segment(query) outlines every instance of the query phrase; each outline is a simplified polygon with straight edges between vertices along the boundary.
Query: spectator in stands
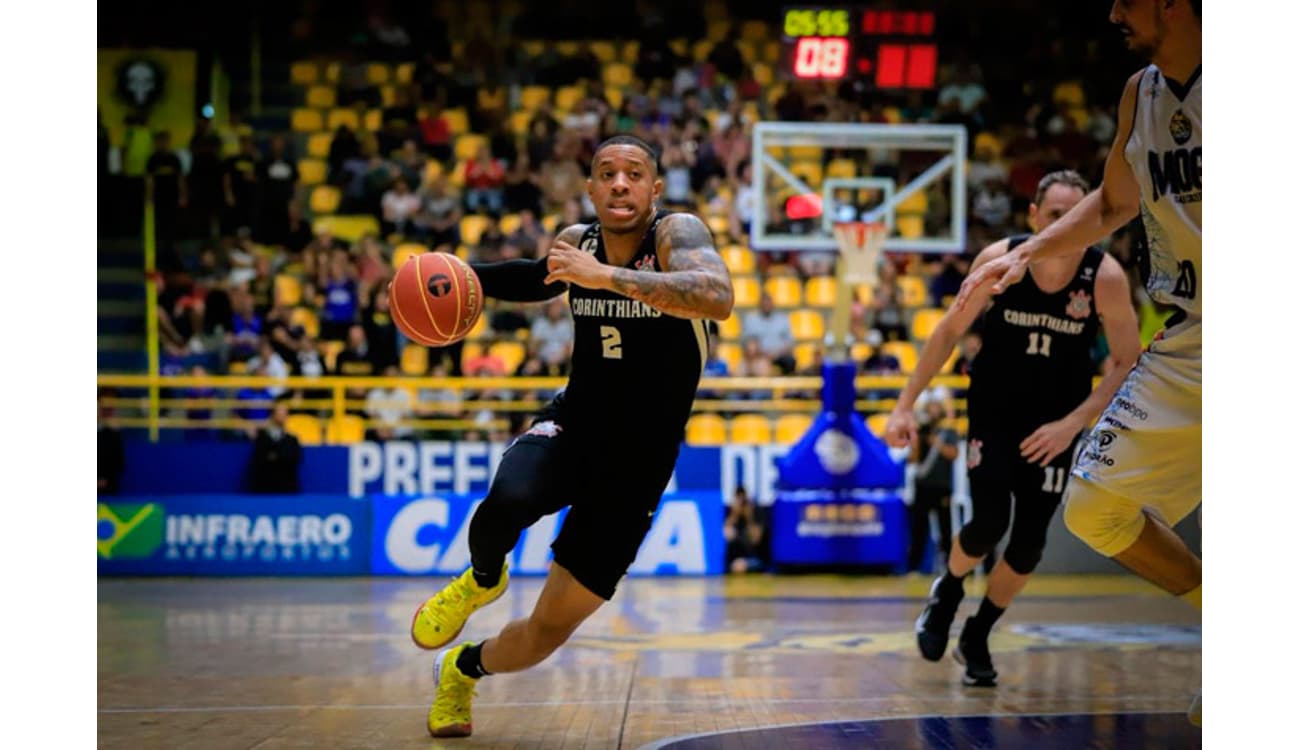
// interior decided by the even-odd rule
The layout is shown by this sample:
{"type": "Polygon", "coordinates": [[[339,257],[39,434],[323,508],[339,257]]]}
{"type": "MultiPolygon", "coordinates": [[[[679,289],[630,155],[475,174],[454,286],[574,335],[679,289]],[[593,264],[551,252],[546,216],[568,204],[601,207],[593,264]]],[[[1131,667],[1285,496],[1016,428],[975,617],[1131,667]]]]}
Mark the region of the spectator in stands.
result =
{"type": "Polygon", "coordinates": [[[486,343],[476,355],[467,357],[463,364],[464,375],[468,377],[482,376],[493,377],[499,377],[507,374],[504,360],[491,350],[490,341],[486,343]]]}
{"type": "Polygon", "coordinates": [[[190,172],[188,178],[189,210],[194,237],[206,238],[216,236],[220,230],[219,218],[223,192],[222,144],[219,137],[212,131],[211,121],[204,116],[195,120],[195,130],[189,145],[191,160],[190,172]]]}
{"type": "MultiPolygon", "coordinates": [[[[285,360],[277,353],[267,337],[260,337],[256,354],[248,363],[250,371],[255,371],[263,374],[267,377],[278,378],[287,378],[290,374],[289,367],[285,360]]],[[[267,391],[274,397],[278,397],[285,393],[285,387],[276,385],[268,387],[267,391]]]]}
{"type": "Polygon", "coordinates": [[[174,243],[176,239],[181,211],[187,206],[188,199],[186,178],[180,159],[172,149],[170,133],[161,131],[154,136],[154,149],[146,163],[146,170],[152,190],[155,213],[156,245],[159,253],[158,260],[159,266],[165,269],[174,270],[179,268],[179,257],[175,254],[174,243]]]}
{"type": "Polygon", "coordinates": [[[364,327],[359,324],[352,324],[347,329],[347,336],[346,347],[337,355],[335,367],[335,374],[341,376],[374,376],[376,372],[369,353],[369,344],[364,327]]]}
{"type": "MultiPolygon", "coordinates": [[[[367,434],[367,439],[383,441],[410,437],[413,432],[411,426],[401,424],[410,420],[415,416],[410,393],[406,388],[394,383],[388,387],[372,388],[365,399],[367,415],[372,424],[367,434]]],[[[396,365],[390,365],[383,370],[384,377],[396,379],[400,374],[396,365]]]]}
{"type": "Polygon", "coordinates": [[[494,213],[490,213],[485,216],[487,222],[478,239],[471,251],[471,259],[476,262],[493,262],[502,260],[502,250],[506,243],[506,236],[501,230],[499,217],[494,213]]]}
{"type": "Polygon", "coordinates": [[[392,318],[389,293],[386,285],[380,284],[374,290],[371,303],[365,310],[362,316],[362,323],[369,346],[369,358],[375,371],[382,371],[391,366],[395,366],[399,363],[398,346],[398,333],[392,318]]]}
{"type": "Polygon", "coordinates": [[[882,280],[875,290],[870,308],[871,320],[870,325],[872,329],[880,333],[886,341],[904,341],[908,339],[908,332],[901,300],[901,292],[896,283],[882,280]]]}
{"type": "Polygon", "coordinates": [[[328,164],[328,180],[330,184],[343,187],[345,180],[344,167],[348,162],[361,157],[361,145],[354,132],[344,124],[339,124],[331,141],[327,158],[328,164]]]}
{"type": "Polygon", "coordinates": [[[972,64],[963,64],[954,68],[952,80],[939,91],[938,100],[941,107],[952,105],[963,121],[977,127],[982,124],[984,117],[983,112],[988,102],[988,94],[981,82],[979,68],[972,64]]]}
{"type": "Polygon", "coordinates": [[[544,366],[564,369],[572,353],[574,336],[573,321],[569,313],[568,306],[562,297],[556,297],[547,302],[544,308],[544,315],[534,320],[530,329],[529,344],[530,353],[536,355],[544,366]]]}
{"type": "Polygon", "coordinates": [[[970,376],[972,365],[982,345],[982,339],[979,333],[975,331],[967,331],[959,342],[959,356],[953,366],[951,374],[970,376]]]}
{"type": "Polygon", "coordinates": [[[331,252],[327,269],[322,273],[318,272],[318,283],[325,296],[325,302],[320,321],[322,338],[335,341],[344,339],[348,334],[348,329],[356,321],[359,305],[356,272],[345,249],[337,248],[331,252]]]}
{"type": "Polygon", "coordinates": [[[991,229],[1000,232],[1006,228],[1011,217],[1012,209],[1011,198],[1004,184],[1000,179],[992,178],[985,181],[976,191],[972,201],[972,215],[991,229]]]}
{"type": "Polygon", "coordinates": [[[225,161],[224,176],[224,189],[226,210],[222,228],[223,234],[232,235],[241,227],[251,228],[254,224],[258,184],[258,163],[259,159],[251,134],[239,137],[239,152],[225,161]]]}
{"type": "Polygon", "coordinates": [[[931,276],[928,287],[929,295],[929,306],[935,308],[948,308],[947,298],[956,295],[968,271],[970,263],[966,257],[952,253],[941,255],[941,268],[931,276]]]}
{"type": "Polygon", "coordinates": [[[423,199],[423,209],[415,221],[417,235],[423,237],[432,249],[452,252],[460,243],[459,223],[463,215],[460,197],[449,185],[445,175],[439,175],[430,184],[423,199]]]}
{"type": "Polygon", "coordinates": [[[97,495],[116,495],[119,490],[125,461],[124,442],[120,432],[112,423],[113,409],[109,402],[116,394],[113,390],[100,390],[97,400],[98,412],[97,437],[97,495]]]}
{"type": "MultiPolygon", "coordinates": [[[[462,394],[459,390],[447,387],[436,387],[432,388],[422,388],[418,393],[418,402],[416,407],[423,418],[460,418],[463,414],[462,394]]],[[[448,361],[440,358],[432,362],[429,374],[431,378],[446,378],[450,376],[448,361]]]]}
{"type": "Polygon", "coordinates": [[[392,90],[393,102],[382,109],[381,129],[376,135],[381,154],[388,154],[403,148],[405,143],[410,142],[413,150],[419,152],[414,147],[414,139],[418,132],[417,113],[411,93],[411,86],[399,85],[392,90]]]}
{"type": "Polygon", "coordinates": [[[730,226],[732,237],[748,237],[755,210],[755,197],[752,182],[752,166],[750,160],[745,160],[738,165],[738,171],[739,177],[732,185],[734,197],[731,203],[730,226]]]}
{"type": "Polygon", "coordinates": [[[550,159],[542,164],[539,186],[542,192],[544,208],[547,212],[560,211],[567,201],[580,198],[585,192],[586,177],[573,154],[576,149],[575,143],[562,141],[556,144],[555,150],[550,159]]]}
{"type": "Polygon", "coordinates": [[[418,126],[420,137],[420,145],[423,151],[431,157],[441,162],[449,161],[453,153],[453,138],[449,121],[443,113],[442,105],[438,101],[434,101],[429,105],[428,112],[418,120],[418,126]]]}
{"type": "Polygon", "coordinates": [[[897,357],[884,351],[881,347],[885,340],[878,330],[873,329],[868,333],[866,342],[872,349],[871,354],[862,362],[862,375],[896,375],[901,374],[901,365],[897,357]]]}
{"type": "Polygon", "coordinates": [[[258,242],[270,245],[284,245],[289,233],[289,219],[288,206],[295,198],[299,177],[298,169],[293,159],[287,154],[285,137],[276,134],[270,141],[268,156],[259,164],[258,175],[261,199],[258,214],[258,233],[254,236],[258,242]]]}
{"type": "Polygon", "coordinates": [[[413,234],[414,220],[421,208],[421,198],[411,191],[407,180],[403,177],[399,177],[394,182],[391,188],[384,193],[382,200],[382,231],[386,234],[396,233],[404,235],[413,234]]]}
{"type": "Polygon", "coordinates": [[[254,298],[245,290],[236,287],[231,293],[232,323],[230,331],[226,333],[226,342],[228,349],[228,356],[231,360],[238,361],[246,360],[255,354],[263,338],[263,321],[254,308],[254,298]]]}
{"type": "Polygon", "coordinates": [[[532,172],[532,162],[526,152],[521,152],[507,170],[503,187],[503,201],[506,212],[521,213],[527,211],[534,215],[540,212],[541,200],[541,191],[538,185],[539,176],[532,172]]]}
{"type": "Polygon", "coordinates": [[[755,339],[764,355],[785,374],[791,374],[795,368],[793,355],[794,339],[789,314],[775,309],[775,305],[770,295],[764,291],[760,298],[759,309],[748,313],[742,321],[742,337],[748,340],[755,339]]]}
{"type": "Polygon", "coordinates": [[[408,186],[418,186],[423,180],[428,162],[425,156],[419,149],[415,141],[409,138],[403,141],[401,148],[394,157],[394,162],[398,169],[398,174],[394,178],[400,177],[406,180],[408,186]]]}
{"type": "MultiPolygon", "coordinates": [[[[273,395],[268,388],[261,386],[245,386],[236,392],[236,401],[244,405],[235,410],[237,417],[249,423],[245,430],[249,438],[254,437],[256,428],[255,423],[259,423],[267,419],[271,416],[272,411],[269,405],[273,400],[273,395]]],[[[250,361],[249,375],[260,377],[269,377],[269,360],[250,361]]]]}
{"type": "Polygon", "coordinates": [[[278,399],[271,410],[263,417],[266,421],[255,433],[248,475],[248,488],[251,493],[262,494],[297,494],[300,490],[300,471],[303,458],[302,448],[297,438],[285,429],[289,414],[289,405],[286,399],[278,399]]]}
{"type": "Polygon", "coordinates": [[[729,81],[739,81],[747,67],[742,54],[737,44],[739,40],[739,32],[737,27],[733,24],[724,38],[716,43],[710,51],[706,60],[722,75],[729,81]]]}
{"type": "Polygon", "coordinates": [[[930,517],[932,513],[937,517],[940,533],[936,550],[944,555],[950,547],[952,534],[951,497],[953,490],[953,464],[958,455],[959,438],[955,431],[945,426],[945,415],[942,403],[932,399],[925,406],[915,440],[911,448],[911,460],[915,467],[913,498],[909,511],[910,539],[908,561],[908,572],[931,573],[921,568],[925,551],[930,538],[930,517]]]}
{"type": "Polygon", "coordinates": [[[728,572],[738,574],[761,569],[764,565],[762,546],[764,531],[763,525],[759,520],[755,505],[750,499],[744,486],[738,486],[728,507],[723,526],[724,538],[726,542],[726,564],[728,572]]]}
{"type": "Polygon", "coordinates": [[[504,208],[505,167],[493,157],[487,145],[479,145],[475,158],[466,164],[464,177],[466,190],[465,203],[467,210],[477,213],[491,213],[500,214],[504,208]]]}
{"type": "Polygon", "coordinates": [[[691,187],[691,169],[694,165],[694,156],[686,151],[679,145],[670,145],[665,149],[662,160],[664,186],[661,198],[666,208],[677,210],[694,210],[695,202],[691,187]]]}

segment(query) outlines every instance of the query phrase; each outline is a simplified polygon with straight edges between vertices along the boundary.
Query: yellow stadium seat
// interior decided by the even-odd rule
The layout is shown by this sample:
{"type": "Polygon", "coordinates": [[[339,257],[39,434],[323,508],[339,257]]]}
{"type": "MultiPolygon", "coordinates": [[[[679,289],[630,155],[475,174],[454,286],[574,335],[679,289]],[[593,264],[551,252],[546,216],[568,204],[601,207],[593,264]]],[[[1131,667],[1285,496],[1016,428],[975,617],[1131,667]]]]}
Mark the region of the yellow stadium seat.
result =
{"type": "Polygon", "coordinates": [[[408,84],[412,82],[415,65],[414,63],[402,63],[396,66],[395,73],[395,79],[398,84],[408,84]]]}
{"type": "Polygon", "coordinates": [[[382,111],[378,109],[372,109],[366,111],[363,118],[363,125],[365,130],[372,132],[376,132],[382,129],[383,120],[382,111]]]}
{"type": "Polygon", "coordinates": [[[429,159],[426,163],[425,170],[422,178],[425,184],[431,183],[443,174],[443,167],[441,162],[436,159],[429,159]]]}
{"type": "Polygon", "coordinates": [[[754,253],[746,247],[741,245],[729,245],[722,248],[721,255],[727,267],[732,273],[749,274],[754,272],[756,265],[754,253]]]}
{"type": "Polygon", "coordinates": [[[461,241],[467,245],[476,245],[479,241],[481,235],[488,225],[489,219],[485,216],[474,214],[467,214],[461,220],[460,225],[461,241]]]}
{"type": "Polygon", "coordinates": [[[313,230],[316,234],[327,230],[337,238],[349,243],[354,242],[368,234],[379,235],[380,229],[378,221],[371,215],[335,215],[319,217],[313,221],[313,230]]]}
{"type": "Polygon", "coordinates": [[[620,50],[621,61],[630,64],[634,64],[638,58],[639,52],[639,40],[629,40],[624,42],[620,50]]]}
{"type": "Polygon", "coordinates": [[[364,420],[359,416],[351,414],[346,414],[332,418],[329,422],[327,429],[327,443],[334,445],[346,445],[364,441],[365,427],[364,420]]]}
{"type": "Polygon", "coordinates": [[[706,39],[715,43],[719,42],[726,38],[731,26],[730,20],[724,17],[709,17],[707,9],[704,14],[711,19],[707,22],[706,33],[706,39]]]}
{"type": "Polygon", "coordinates": [[[733,343],[720,343],[718,346],[718,357],[727,364],[729,373],[736,374],[743,359],[743,352],[741,346],[733,343]]]}
{"type": "Polygon", "coordinates": [[[388,83],[391,76],[391,72],[388,66],[382,63],[371,63],[366,67],[367,78],[367,82],[372,85],[382,85],[388,83]]]}
{"type": "Polygon", "coordinates": [[[306,61],[300,61],[292,64],[290,68],[290,77],[291,83],[298,85],[309,85],[314,84],[319,80],[320,72],[318,64],[314,62],[306,61]]]}
{"type": "Polygon", "coordinates": [[[586,93],[585,88],[578,85],[559,87],[555,93],[555,105],[556,109],[562,112],[569,112],[585,97],[586,93]]]}
{"type": "Polygon", "coordinates": [[[557,214],[549,214],[542,217],[541,223],[546,232],[554,234],[559,228],[559,223],[562,217],[557,214]]]}
{"type": "Polygon", "coordinates": [[[403,375],[416,377],[425,375],[429,370],[428,348],[413,343],[405,345],[401,354],[400,369],[403,375]]]}
{"type": "Polygon", "coordinates": [[[299,277],[287,274],[278,274],[274,280],[274,293],[275,299],[278,303],[289,306],[298,305],[302,299],[302,286],[299,277]]]}
{"type": "Polygon", "coordinates": [[[360,129],[360,118],[358,114],[355,110],[346,108],[335,108],[330,111],[327,117],[326,126],[330,131],[335,131],[340,125],[344,125],[355,132],[360,129]]]}
{"type": "MultiPolygon", "coordinates": [[[[523,87],[520,93],[519,107],[530,112],[534,111],[544,104],[550,101],[551,97],[551,88],[544,86],[533,85],[523,87]]],[[[560,107],[557,103],[557,108],[567,112],[568,107],[560,107]]]]}
{"type": "Polygon", "coordinates": [[[614,87],[623,87],[631,84],[633,77],[633,73],[632,69],[628,64],[620,62],[614,62],[604,66],[603,75],[604,82],[607,86],[614,87]]]}
{"type": "Polygon", "coordinates": [[[445,109],[442,114],[448,125],[449,130],[452,135],[460,135],[469,131],[469,122],[466,110],[462,108],[445,109]]]}
{"type": "Polygon", "coordinates": [[[912,308],[921,307],[927,304],[928,292],[925,282],[921,277],[908,275],[899,277],[898,282],[902,304],[906,307],[912,308]]]}
{"type": "Polygon", "coordinates": [[[768,278],[764,284],[764,289],[771,297],[776,306],[782,308],[797,307],[802,303],[801,296],[802,290],[798,279],[790,276],[773,276],[768,278]]]}
{"type": "Polygon", "coordinates": [[[301,326],[305,334],[309,337],[314,339],[319,337],[320,331],[319,319],[316,313],[313,309],[305,307],[295,307],[290,314],[290,324],[294,326],[301,326]]]}
{"type": "Polygon", "coordinates": [[[751,276],[732,276],[734,296],[734,304],[738,307],[753,307],[759,303],[760,293],[758,280],[751,276]]]}
{"type": "Polygon", "coordinates": [[[806,433],[813,423],[813,417],[807,414],[796,413],[782,415],[776,419],[775,437],[777,444],[793,445],[806,433]]]}
{"type": "Polygon", "coordinates": [[[953,374],[953,368],[960,357],[960,348],[954,347],[945,361],[940,372],[943,374],[953,374]]]}
{"type": "Polygon", "coordinates": [[[792,312],[790,318],[791,327],[795,339],[799,341],[819,341],[825,336],[825,321],[820,311],[814,310],[800,309],[792,312]]]}
{"type": "Polygon", "coordinates": [[[727,318],[719,322],[719,337],[723,340],[736,340],[740,338],[741,332],[741,322],[739,316],[734,313],[727,318]]]}
{"type": "Polygon", "coordinates": [[[680,57],[687,57],[689,53],[688,41],[684,38],[675,38],[670,40],[669,41],[669,47],[674,53],[680,57]]]}
{"type": "Polygon", "coordinates": [[[310,186],[322,183],[325,181],[327,174],[327,165],[325,161],[318,159],[301,159],[298,163],[299,177],[303,185],[310,186]]]}
{"type": "Polygon", "coordinates": [[[396,102],[396,87],[392,85],[380,86],[381,105],[386,108],[394,106],[396,102]]]}
{"type": "Polygon", "coordinates": [[[229,363],[227,370],[229,375],[247,375],[249,370],[248,362],[244,361],[235,361],[229,363]]]}
{"type": "Polygon", "coordinates": [[[740,29],[740,36],[742,40],[753,42],[761,42],[767,39],[769,33],[768,22],[761,20],[752,19],[742,22],[740,29]]]}
{"type": "Polygon", "coordinates": [[[821,146],[809,145],[793,145],[788,148],[788,157],[792,162],[797,161],[813,161],[820,164],[824,150],[821,146]]]}
{"type": "Polygon", "coordinates": [[[525,110],[516,110],[510,114],[509,118],[511,131],[518,136],[528,136],[528,127],[532,117],[532,113],[525,110]]]}
{"type": "Polygon", "coordinates": [[[812,161],[797,161],[790,165],[789,171],[803,180],[811,187],[815,188],[819,188],[821,184],[823,176],[823,168],[820,162],[812,161]]]}
{"type": "Polygon", "coordinates": [[[487,139],[483,136],[475,134],[465,134],[456,138],[454,149],[454,156],[459,161],[465,161],[472,160],[477,154],[479,147],[487,143],[487,139]]]}
{"type": "Polygon", "coordinates": [[[918,341],[925,341],[929,339],[935,328],[942,319],[945,313],[942,309],[930,308],[917,311],[911,320],[911,338],[918,341]]]}
{"type": "Polygon", "coordinates": [[[742,414],[732,419],[730,426],[730,442],[742,444],[766,444],[772,442],[772,430],[770,422],[767,417],[755,414],[742,414]]]}
{"type": "Polygon", "coordinates": [[[332,373],[335,369],[338,355],[342,352],[345,347],[345,343],[341,341],[323,341],[319,344],[326,371],[332,373]]]}
{"type": "Polygon", "coordinates": [[[806,282],[804,295],[805,303],[810,306],[823,307],[828,307],[834,304],[837,283],[835,278],[830,276],[820,276],[811,278],[806,282]]]}
{"type": "Polygon", "coordinates": [[[918,354],[915,346],[912,342],[900,341],[893,341],[882,344],[881,351],[898,359],[902,373],[909,374],[914,371],[918,358],[918,354]]]}
{"type": "Polygon", "coordinates": [[[489,315],[480,315],[471,329],[466,338],[472,340],[476,340],[481,338],[490,333],[489,315]]]}
{"type": "Polygon", "coordinates": [[[772,65],[777,64],[781,58],[783,47],[781,40],[770,40],[763,43],[761,50],[761,57],[762,61],[772,65]]]}
{"type": "Polygon", "coordinates": [[[326,126],[319,110],[303,108],[297,108],[292,111],[291,116],[291,129],[295,132],[313,132],[320,131],[326,126]]]}
{"type": "Polygon", "coordinates": [[[1054,103],[1067,105],[1067,107],[1083,107],[1086,102],[1086,98],[1084,90],[1078,81],[1068,80],[1058,84],[1053,91],[1052,99],[1054,103]]]}
{"type": "Polygon", "coordinates": [[[689,418],[686,427],[686,443],[695,446],[718,446],[727,444],[727,429],[725,419],[715,414],[696,414],[689,418]]]}
{"type": "Polygon", "coordinates": [[[324,85],[319,86],[312,86],[307,90],[306,97],[306,106],[319,109],[328,109],[334,107],[336,103],[336,94],[335,90],[332,86],[324,85]]]}
{"type": "Polygon", "coordinates": [[[462,350],[461,359],[462,369],[468,363],[481,355],[485,348],[483,344],[472,342],[466,342],[462,350]]]}
{"type": "Polygon", "coordinates": [[[520,214],[516,213],[509,213],[502,216],[499,223],[499,227],[502,233],[506,235],[510,235],[520,227],[522,222],[520,214]]]}
{"type": "Polygon", "coordinates": [[[617,111],[617,110],[621,109],[624,97],[624,90],[620,88],[613,88],[605,90],[605,96],[612,108],[617,111]]]}
{"type": "Polygon", "coordinates": [[[712,215],[705,218],[705,223],[715,237],[727,237],[729,234],[730,226],[728,217],[724,215],[712,215]]]}
{"type": "Polygon", "coordinates": [[[969,434],[969,418],[964,416],[955,418],[952,422],[952,427],[957,433],[959,437],[964,438],[969,434]]]}
{"type": "Polygon", "coordinates": [[[869,306],[874,301],[874,287],[869,284],[859,284],[854,286],[854,298],[860,304],[869,306]]]}
{"type": "Polygon", "coordinates": [[[524,345],[516,341],[504,341],[493,344],[489,349],[489,354],[499,357],[504,363],[507,374],[512,374],[516,372],[527,356],[527,351],[524,345]]]}
{"type": "Polygon", "coordinates": [[[309,208],[314,214],[323,215],[332,214],[337,211],[341,198],[341,192],[337,187],[326,185],[318,185],[312,189],[309,201],[309,208]]]}
{"type": "Polygon", "coordinates": [[[329,83],[336,84],[339,79],[341,64],[337,62],[331,62],[326,64],[324,70],[324,80],[329,83]]]}
{"type": "Polygon", "coordinates": [[[691,57],[697,63],[701,63],[707,60],[708,56],[714,45],[713,41],[708,39],[695,41],[691,46],[691,57]]]}
{"type": "Polygon", "coordinates": [[[394,249],[392,260],[392,264],[394,269],[400,268],[410,257],[428,252],[428,248],[422,244],[416,243],[403,243],[394,249]]]}
{"type": "Polygon", "coordinates": [[[595,41],[590,43],[590,50],[599,62],[603,64],[613,62],[616,58],[616,49],[612,41],[595,41]]]}
{"type": "Polygon", "coordinates": [[[883,439],[890,414],[883,413],[871,414],[866,419],[866,423],[869,430],[878,437],[883,439]]]}
{"type": "Polygon", "coordinates": [[[806,341],[795,345],[793,353],[796,369],[801,371],[812,366],[815,360],[815,354],[821,346],[816,342],[806,341]]]}
{"type": "Polygon", "coordinates": [[[536,57],[542,54],[546,50],[547,43],[540,40],[525,40],[519,43],[521,48],[529,57],[536,57]]]}
{"type": "Polygon", "coordinates": [[[852,159],[842,158],[832,159],[826,170],[827,176],[835,178],[849,178],[856,177],[858,172],[858,168],[856,164],[852,159]]]}
{"type": "Polygon", "coordinates": [[[851,345],[850,350],[850,358],[859,365],[872,355],[873,349],[869,344],[862,342],[856,342],[851,345]]]}
{"type": "Polygon", "coordinates": [[[769,86],[774,79],[772,67],[764,62],[754,62],[751,66],[752,75],[756,83],[762,86],[769,86]]]}
{"type": "Polygon", "coordinates": [[[895,217],[895,224],[901,237],[905,239],[919,239],[925,235],[924,217],[912,214],[900,214],[895,217]]]}
{"type": "Polygon", "coordinates": [[[333,138],[333,134],[328,132],[316,132],[309,135],[307,141],[307,153],[309,157],[320,159],[328,157],[330,148],[333,138]]]}
{"type": "Polygon", "coordinates": [[[571,57],[577,55],[579,51],[579,42],[569,40],[556,42],[554,46],[555,51],[562,57],[571,57]]]}
{"type": "Polygon", "coordinates": [[[302,446],[316,446],[322,443],[323,432],[320,420],[315,416],[303,414],[290,414],[287,419],[285,425],[285,431],[296,437],[302,446]]]}

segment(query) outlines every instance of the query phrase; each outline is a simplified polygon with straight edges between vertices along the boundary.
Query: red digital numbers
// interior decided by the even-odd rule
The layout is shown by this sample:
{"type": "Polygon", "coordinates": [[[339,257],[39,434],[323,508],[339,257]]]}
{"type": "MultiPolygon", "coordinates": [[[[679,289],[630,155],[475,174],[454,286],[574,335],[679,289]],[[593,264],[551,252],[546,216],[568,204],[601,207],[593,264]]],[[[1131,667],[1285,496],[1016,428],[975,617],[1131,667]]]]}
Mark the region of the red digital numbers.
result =
{"type": "Polygon", "coordinates": [[[798,78],[841,78],[846,74],[849,58],[849,43],[847,39],[834,37],[805,37],[798,40],[795,51],[794,72],[798,78]]]}
{"type": "Polygon", "coordinates": [[[876,85],[881,88],[933,88],[935,84],[937,50],[934,44],[909,45],[881,44],[878,51],[876,71],[876,85]]]}

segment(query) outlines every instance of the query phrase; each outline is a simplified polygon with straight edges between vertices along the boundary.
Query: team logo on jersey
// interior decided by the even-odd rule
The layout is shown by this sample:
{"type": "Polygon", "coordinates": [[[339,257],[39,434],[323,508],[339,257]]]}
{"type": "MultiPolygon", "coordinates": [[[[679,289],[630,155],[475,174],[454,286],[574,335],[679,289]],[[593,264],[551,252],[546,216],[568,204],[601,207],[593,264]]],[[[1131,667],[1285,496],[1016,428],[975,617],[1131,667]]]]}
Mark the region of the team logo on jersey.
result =
{"type": "Polygon", "coordinates": [[[1175,142],[1179,145],[1185,144],[1192,137],[1192,124],[1189,118],[1183,113],[1181,109],[1177,109],[1172,115],[1169,125],[1170,133],[1175,142]]]}
{"type": "Polygon", "coordinates": [[[1109,449],[1116,439],[1116,434],[1112,431],[1103,429],[1097,432],[1097,450],[1103,453],[1109,449]]]}
{"type": "Polygon", "coordinates": [[[637,260],[634,264],[635,269],[639,271],[654,271],[654,256],[646,256],[641,259],[637,260]]]}
{"type": "Polygon", "coordinates": [[[597,253],[598,239],[595,237],[589,237],[581,241],[579,249],[593,255],[597,253]]]}
{"type": "Polygon", "coordinates": [[[1077,319],[1087,318],[1091,313],[1091,298],[1086,291],[1079,290],[1070,293],[1070,300],[1067,305],[1066,312],[1070,317],[1077,319]]]}
{"type": "Polygon", "coordinates": [[[535,435],[540,435],[546,437],[554,437],[562,431],[562,427],[553,421],[547,420],[534,425],[524,434],[535,435]]]}
{"type": "Polygon", "coordinates": [[[982,440],[970,440],[968,444],[967,453],[967,466],[968,470],[978,467],[982,461],[982,440]]]}

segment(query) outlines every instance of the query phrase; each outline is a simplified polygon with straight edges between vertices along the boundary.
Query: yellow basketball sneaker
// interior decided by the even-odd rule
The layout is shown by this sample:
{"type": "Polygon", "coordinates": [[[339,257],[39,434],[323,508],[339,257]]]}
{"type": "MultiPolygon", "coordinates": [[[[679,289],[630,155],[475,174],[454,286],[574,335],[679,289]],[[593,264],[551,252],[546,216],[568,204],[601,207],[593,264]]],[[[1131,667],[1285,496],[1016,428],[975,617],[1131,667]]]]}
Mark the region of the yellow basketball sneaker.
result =
{"type": "Polygon", "coordinates": [[[431,736],[436,738],[451,737],[469,737],[472,733],[471,703],[475,693],[476,681],[462,673],[455,663],[459,654],[473,644],[467,642],[439,653],[434,666],[435,699],[428,712],[427,727],[431,736]]]}
{"type": "Polygon", "coordinates": [[[1191,724],[1199,728],[1202,726],[1201,710],[1202,696],[1198,690],[1198,694],[1189,708],[1188,713],[1188,719],[1191,724]]]}
{"type": "Polygon", "coordinates": [[[411,627],[411,637],[418,647],[429,650],[440,648],[455,639],[460,633],[470,615],[499,598],[504,592],[508,583],[508,565],[503,565],[500,578],[496,585],[489,589],[484,589],[474,580],[472,567],[468,569],[433,596],[423,603],[414,616],[411,627]]]}

